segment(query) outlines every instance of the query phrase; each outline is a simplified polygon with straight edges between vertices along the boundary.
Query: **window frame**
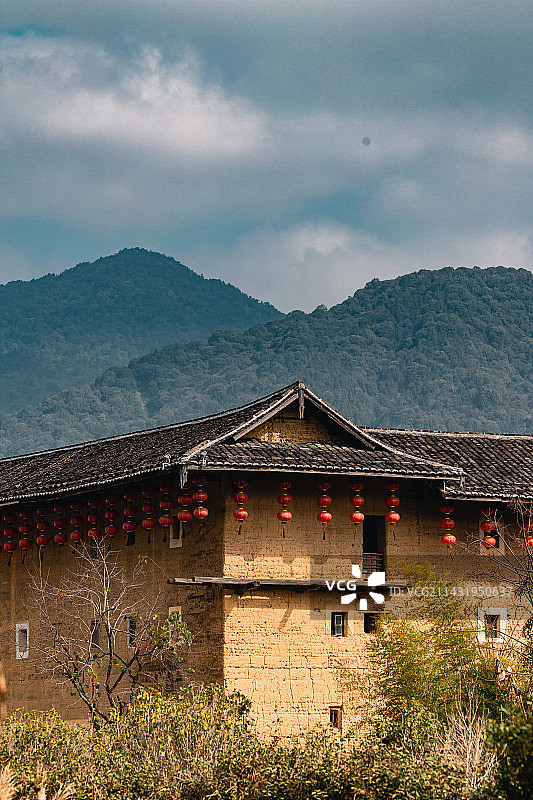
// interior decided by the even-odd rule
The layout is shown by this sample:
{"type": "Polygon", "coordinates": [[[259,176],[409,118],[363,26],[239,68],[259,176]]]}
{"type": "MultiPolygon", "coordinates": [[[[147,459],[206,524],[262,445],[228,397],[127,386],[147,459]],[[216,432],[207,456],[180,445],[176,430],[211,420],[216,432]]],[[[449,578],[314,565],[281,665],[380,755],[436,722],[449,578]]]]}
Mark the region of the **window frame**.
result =
{"type": "Polygon", "coordinates": [[[19,623],[16,623],[15,630],[15,638],[16,660],[25,660],[29,658],[29,622],[23,622],[19,623]],[[24,632],[26,640],[24,649],[21,648],[21,633],[24,632]]]}
{"type": "Polygon", "coordinates": [[[507,623],[508,617],[507,608],[501,608],[489,607],[487,608],[478,608],[478,641],[481,643],[504,643],[507,631],[507,623]],[[487,638],[486,621],[486,617],[499,617],[498,635],[494,638],[487,638]]]}

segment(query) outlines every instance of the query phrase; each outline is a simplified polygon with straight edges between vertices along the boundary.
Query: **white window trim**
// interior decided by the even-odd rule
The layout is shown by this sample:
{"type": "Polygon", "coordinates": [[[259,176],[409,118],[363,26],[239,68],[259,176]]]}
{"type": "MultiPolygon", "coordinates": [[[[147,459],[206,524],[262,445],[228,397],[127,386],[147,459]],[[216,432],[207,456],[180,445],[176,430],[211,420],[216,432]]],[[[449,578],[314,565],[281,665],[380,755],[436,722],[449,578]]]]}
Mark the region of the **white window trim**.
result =
{"type": "Polygon", "coordinates": [[[176,530],[176,523],[174,523],[170,526],[169,533],[169,545],[170,549],[177,548],[181,548],[183,545],[183,524],[180,519],[176,530]],[[176,532],[177,536],[174,536],[176,532]]]}
{"type": "Polygon", "coordinates": [[[29,659],[29,622],[25,622],[21,623],[16,623],[16,660],[29,659]],[[26,646],[25,650],[21,650],[20,641],[20,634],[22,630],[26,630],[26,646]]]}
{"type": "Polygon", "coordinates": [[[507,631],[507,608],[478,608],[478,641],[481,643],[503,643],[505,639],[505,635],[507,631]],[[487,615],[500,616],[500,636],[494,639],[486,639],[485,632],[485,616],[487,615]]]}

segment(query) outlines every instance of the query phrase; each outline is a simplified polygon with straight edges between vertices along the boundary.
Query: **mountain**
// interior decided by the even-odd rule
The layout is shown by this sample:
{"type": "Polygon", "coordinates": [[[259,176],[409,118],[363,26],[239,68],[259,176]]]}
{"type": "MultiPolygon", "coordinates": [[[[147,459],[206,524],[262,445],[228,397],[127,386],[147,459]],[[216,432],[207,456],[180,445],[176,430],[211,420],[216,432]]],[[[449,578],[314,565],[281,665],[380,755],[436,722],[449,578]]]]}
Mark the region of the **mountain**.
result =
{"type": "Polygon", "coordinates": [[[533,274],[525,269],[491,268],[423,270],[389,281],[374,280],[345,301],[329,310],[321,306],[309,315],[295,310],[286,317],[254,326],[242,333],[216,331],[207,342],[178,343],[132,361],[127,366],[108,370],[92,384],[56,395],[37,405],[0,419],[0,451],[6,454],[51,447],[192,418],[241,404],[300,378],[316,392],[359,425],[501,432],[533,432],[533,274]]]}
{"type": "Polygon", "coordinates": [[[204,278],[173,259],[157,253],[136,248],[124,250],[91,263],[82,263],[58,275],[50,274],[36,280],[11,282],[0,287],[0,414],[13,411],[70,387],[88,383],[109,367],[128,363],[131,359],[172,343],[206,338],[217,328],[245,329],[256,323],[280,317],[280,313],[271,304],[258,302],[223,281],[204,278]]]}

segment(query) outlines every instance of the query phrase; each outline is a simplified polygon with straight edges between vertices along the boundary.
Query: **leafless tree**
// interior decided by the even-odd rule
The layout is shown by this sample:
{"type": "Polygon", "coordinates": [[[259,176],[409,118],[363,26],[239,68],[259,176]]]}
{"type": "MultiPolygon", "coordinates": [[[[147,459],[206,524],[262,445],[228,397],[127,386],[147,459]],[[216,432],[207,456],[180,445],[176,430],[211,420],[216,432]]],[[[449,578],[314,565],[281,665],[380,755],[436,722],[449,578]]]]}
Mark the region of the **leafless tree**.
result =
{"type": "Polygon", "coordinates": [[[161,615],[159,597],[151,595],[147,574],[147,560],[141,558],[129,572],[120,564],[120,553],[99,547],[96,556],[86,547],[82,546],[77,550],[75,566],[56,583],[40,564],[31,575],[31,609],[38,618],[38,648],[40,664],[60,686],[70,685],[71,692],[85,704],[92,720],[108,720],[112,714],[123,714],[132,695],[140,685],[167,689],[171,685],[184,648],[190,641],[190,635],[177,616],[161,615]]]}

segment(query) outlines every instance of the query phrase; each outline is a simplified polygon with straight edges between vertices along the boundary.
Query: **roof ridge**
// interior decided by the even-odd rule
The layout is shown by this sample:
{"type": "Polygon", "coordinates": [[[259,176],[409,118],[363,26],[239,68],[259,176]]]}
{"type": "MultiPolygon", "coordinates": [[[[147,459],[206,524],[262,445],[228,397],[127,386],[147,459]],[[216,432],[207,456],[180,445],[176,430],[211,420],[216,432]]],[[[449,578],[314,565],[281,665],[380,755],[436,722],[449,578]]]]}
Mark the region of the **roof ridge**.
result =
{"type": "Polygon", "coordinates": [[[426,429],[392,428],[365,426],[361,426],[362,430],[378,434],[381,432],[386,433],[422,435],[420,436],[431,435],[435,435],[449,437],[465,437],[495,439],[515,439],[520,440],[529,439],[533,439],[533,434],[505,433],[475,432],[469,431],[446,431],[426,429]]]}

